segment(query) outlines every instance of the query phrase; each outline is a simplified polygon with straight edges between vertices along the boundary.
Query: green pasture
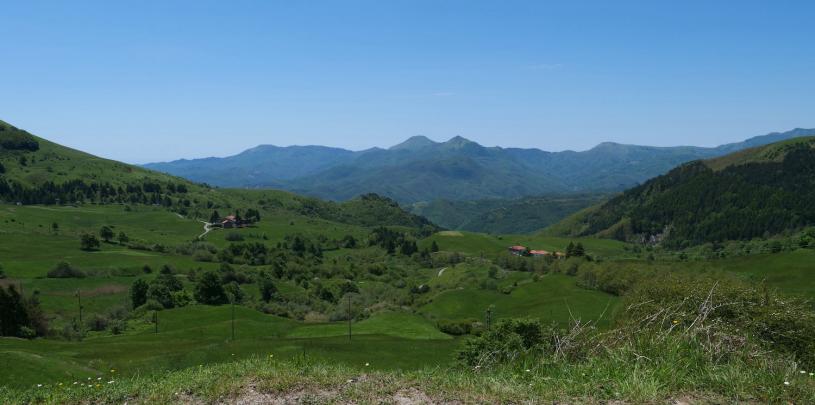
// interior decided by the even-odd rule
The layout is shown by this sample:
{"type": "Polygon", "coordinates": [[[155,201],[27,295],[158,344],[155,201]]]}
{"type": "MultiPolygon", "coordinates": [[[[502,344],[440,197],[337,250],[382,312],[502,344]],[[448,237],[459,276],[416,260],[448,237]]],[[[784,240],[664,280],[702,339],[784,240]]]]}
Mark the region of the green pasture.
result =
{"type": "Polygon", "coordinates": [[[10,386],[23,386],[40,383],[67,382],[90,378],[110,378],[112,369],[116,375],[132,375],[163,370],[172,370],[257,356],[272,356],[276,359],[306,357],[364,368],[381,369],[412,369],[447,364],[452,360],[460,341],[437,331],[421,317],[403,313],[385,313],[352,325],[352,338],[348,340],[346,323],[322,324],[307,324],[260,313],[240,306],[235,307],[235,340],[231,339],[233,307],[228,305],[216,307],[193,306],[159,312],[158,334],[148,321],[153,314],[146,314],[141,325],[135,325],[130,332],[118,336],[100,335],[73,342],[44,339],[26,340],[11,338],[0,338],[0,361],[26,365],[15,369],[0,368],[0,379],[10,386]]]}
{"type": "Polygon", "coordinates": [[[508,294],[471,287],[443,291],[434,296],[430,302],[419,308],[419,312],[432,319],[441,320],[458,320],[469,319],[484,320],[486,311],[491,310],[493,319],[516,317],[526,317],[537,318],[545,322],[556,322],[564,325],[572,320],[593,321],[602,326],[607,326],[619,302],[618,298],[604,293],[583,289],[576,286],[574,278],[563,275],[550,274],[543,277],[538,281],[520,284],[508,294]]]}

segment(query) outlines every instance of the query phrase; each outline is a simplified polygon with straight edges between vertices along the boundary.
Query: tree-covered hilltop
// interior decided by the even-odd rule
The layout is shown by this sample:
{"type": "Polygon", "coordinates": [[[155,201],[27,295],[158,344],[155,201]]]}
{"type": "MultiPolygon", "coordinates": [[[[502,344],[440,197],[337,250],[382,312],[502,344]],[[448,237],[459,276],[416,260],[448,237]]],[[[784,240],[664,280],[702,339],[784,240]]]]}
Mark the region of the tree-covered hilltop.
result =
{"type": "Polygon", "coordinates": [[[369,226],[376,225],[389,225],[417,227],[432,226],[425,218],[406,212],[391,200],[371,193],[342,203],[335,203],[275,190],[228,190],[215,188],[170,175],[119,162],[101,158],[56,144],[0,120],[0,203],[43,204],[129,204],[162,206],[184,215],[205,219],[209,218],[213,210],[221,209],[225,213],[239,209],[276,209],[337,222],[369,226]]]}
{"type": "Polygon", "coordinates": [[[807,137],[751,149],[708,161],[696,161],[682,165],[667,173],[629,190],[596,208],[585,211],[552,228],[561,233],[580,235],[597,235],[623,240],[647,242],[663,242],[665,246],[684,247],[709,242],[728,240],[743,240],[771,235],[815,224],[815,138],[807,137]]]}

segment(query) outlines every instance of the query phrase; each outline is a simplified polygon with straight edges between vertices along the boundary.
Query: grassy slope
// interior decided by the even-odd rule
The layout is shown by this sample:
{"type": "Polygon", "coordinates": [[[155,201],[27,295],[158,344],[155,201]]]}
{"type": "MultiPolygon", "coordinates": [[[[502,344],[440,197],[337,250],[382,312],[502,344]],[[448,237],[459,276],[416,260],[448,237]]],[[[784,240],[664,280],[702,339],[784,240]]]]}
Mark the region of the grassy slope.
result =
{"type": "MultiPolygon", "coordinates": [[[[553,321],[565,326],[571,319],[580,319],[584,321],[596,321],[600,325],[606,325],[617,305],[618,298],[600,292],[587,290],[575,286],[573,278],[564,275],[552,274],[543,277],[540,281],[521,284],[509,294],[474,288],[456,289],[444,291],[433,297],[431,302],[421,307],[420,312],[432,318],[452,320],[465,319],[483,320],[487,308],[491,308],[493,319],[520,317],[537,318],[546,321],[553,321]]],[[[444,274],[454,273],[456,269],[447,269],[444,274]]]]}
{"type": "Polygon", "coordinates": [[[37,367],[0,371],[3,381],[10,386],[26,386],[45,379],[72,380],[107,376],[111,368],[121,375],[134,375],[228,361],[260,354],[272,354],[278,358],[297,358],[303,355],[358,366],[369,362],[374,369],[412,369],[449,363],[460,342],[440,333],[421,318],[405,314],[383,314],[354,325],[352,341],[348,341],[346,324],[311,325],[263,314],[240,306],[236,307],[236,340],[231,340],[231,308],[227,306],[215,307],[192,306],[163,311],[159,315],[159,333],[154,333],[153,326],[145,322],[121,336],[93,335],[80,342],[72,342],[40,339],[31,341],[11,338],[0,338],[0,358],[4,362],[24,361],[37,367]]]}
{"type": "Polygon", "coordinates": [[[547,236],[542,234],[526,235],[494,235],[457,231],[442,231],[423,241],[420,247],[429,246],[434,240],[441,250],[462,252],[474,255],[487,255],[491,256],[505,252],[510,245],[523,245],[533,249],[542,249],[550,251],[564,251],[570,242],[582,242],[588,254],[600,257],[619,257],[625,254],[623,248],[624,244],[620,241],[594,238],[575,238],[552,236],[547,236]]]}
{"type": "Polygon", "coordinates": [[[604,199],[604,195],[567,195],[551,197],[527,197],[515,200],[501,199],[466,201],[455,201],[437,200],[427,203],[416,203],[411,206],[411,211],[424,216],[439,225],[449,229],[496,234],[505,233],[532,233],[554,223],[567,216],[577,211],[604,199]]]}
{"type": "Polygon", "coordinates": [[[513,369],[482,373],[459,369],[433,368],[398,373],[313,361],[286,361],[260,356],[245,360],[132,378],[120,378],[115,374],[106,374],[102,380],[40,379],[42,386],[19,389],[0,388],[0,403],[51,403],[55,404],[92,403],[308,403],[534,403],[543,401],[579,403],[782,403],[812,403],[815,399],[815,379],[794,369],[766,371],[758,371],[748,365],[732,365],[716,370],[699,370],[691,364],[683,365],[680,352],[668,349],[654,362],[632,364],[632,360],[623,356],[570,365],[530,364],[525,371],[513,369]]]}

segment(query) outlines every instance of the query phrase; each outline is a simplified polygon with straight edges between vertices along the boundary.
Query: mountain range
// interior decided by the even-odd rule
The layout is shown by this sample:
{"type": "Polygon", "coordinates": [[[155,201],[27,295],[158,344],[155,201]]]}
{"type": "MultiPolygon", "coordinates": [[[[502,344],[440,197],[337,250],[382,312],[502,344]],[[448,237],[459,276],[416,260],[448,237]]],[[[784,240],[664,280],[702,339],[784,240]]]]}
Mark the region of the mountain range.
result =
{"type": "Polygon", "coordinates": [[[753,137],[745,141],[707,148],[690,146],[660,147],[629,145],[607,142],[585,151],[548,152],[538,149],[487,147],[459,136],[444,142],[436,142],[423,136],[415,136],[389,149],[375,148],[359,151],[321,146],[283,146],[261,145],[230,157],[197,159],[148,164],[144,167],[216,186],[238,188],[277,188],[331,200],[345,200],[371,192],[392,198],[403,204],[439,200],[463,201],[496,198],[519,198],[527,196],[621,191],[664,173],[676,166],[694,160],[712,158],[748,148],[802,136],[815,135],[815,129],[799,129],[753,137]]]}

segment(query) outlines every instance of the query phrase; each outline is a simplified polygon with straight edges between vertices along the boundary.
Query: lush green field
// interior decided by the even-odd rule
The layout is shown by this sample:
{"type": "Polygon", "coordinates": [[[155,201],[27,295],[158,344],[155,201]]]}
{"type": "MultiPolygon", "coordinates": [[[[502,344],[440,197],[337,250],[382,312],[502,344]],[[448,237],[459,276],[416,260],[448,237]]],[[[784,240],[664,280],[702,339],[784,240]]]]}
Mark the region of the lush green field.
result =
{"type": "Polygon", "coordinates": [[[599,257],[612,257],[619,258],[629,255],[623,249],[624,243],[615,240],[591,238],[570,238],[547,236],[538,234],[532,235],[491,235],[460,231],[442,231],[423,241],[421,246],[430,246],[434,240],[442,251],[461,252],[477,256],[483,255],[491,257],[496,255],[505,253],[509,246],[522,245],[531,249],[564,252],[570,242],[579,242],[583,244],[586,250],[587,254],[599,257]]]}
{"type": "MultiPolygon", "coordinates": [[[[0,379],[8,386],[22,387],[91,378],[142,375],[258,356],[286,359],[311,358],[360,368],[413,370],[451,364],[466,337],[454,338],[438,330],[437,321],[471,319],[483,322],[488,308],[493,319],[531,317],[565,326],[570,320],[590,321],[607,328],[619,309],[619,297],[578,287],[577,278],[554,272],[539,274],[501,269],[491,274],[494,258],[505,256],[508,245],[522,244],[530,248],[563,251],[569,242],[582,242],[588,254],[619,266],[654,266],[691,271],[722,271],[740,274],[790,292],[813,295],[815,280],[812,276],[815,251],[806,250],[705,261],[653,263],[632,259],[632,254],[618,241],[584,238],[574,239],[532,235],[488,235],[455,231],[439,232],[418,241],[419,248],[429,248],[435,240],[442,253],[460,252],[464,259],[455,265],[435,261],[420,265],[407,258],[385,255],[380,247],[364,245],[371,228],[332,221],[280,208],[263,210],[263,220],[254,227],[237,230],[214,230],[202,238],[220,250],[228,246],[227,234],[236,233],[246,241],[256,241],[273,246],[292,234],[338,239],[352,234],[363,246],[324,251],[324,267],[337,270],[332,279],[304,281],[326,284],[346,282],[344,269],[357,272],[361,278],[353,282],[368,301],[354,301],[355,313],[364,307],[372,316],[352,322],[353,337],[349,342],[346,321],[326,322],[328,312],[315,317],[323,322],[306,322],[269,315],[245,306],[236,306],[235,341],[231,337],[231,306],[193,305],[159,312],[158,334],[151,320],[152,312],[134,312],[125,333],[89,332],[83,340],[0,338],[0,363],[20,366],[0,369],[0,379]],[[378,304],[396,293],[406,298],[400,310],[378,304]],[[411,295],[405,291],[412,285],[427,285],[429,292],[411,295]],[[381,265],[386,273],[370,272],[371,265],[381,265]],[[393,287],[404,280],[408,285],[393,287]]],[[[188,277],[193,270],[218,269],[220,263],[197,260],[175,249],[195,239],[204,229],[200,221],[153,206],[85,205],[78,207],[54,207],[0,205],[0,262],[7,276],[0,283],[20,285],[26,294],[36,293],[53,326],[60,329],[79,316],[76,290],[80,290],[85,320],[116,307],[128,307],[128,288],[138,278],[153,280],[163,264],[171,265],[188,291],[195,285],[188,277]],[[167,246],[164,252],[130,249],[115,243],[103,243],[99,251],[80,251],[78,236],[85,232],[97,233],[104,224],[135,239],[167,246]],[[63,259],[87,273],[85,278],[47,278],[45,274],[63,259]],[[155,269],[151,275],[141,272],[145,264],[155,269]]],[[[276,283],[282,298],[301,302],[311,294],[303,281],[279,279],[276,283]]],[[[257,303],[259,294],[257,284],[247,284],[242,287],[252,303],[257,303]]],[[[239,266],[250,274],[272,266],[239,266]]],[[[343,311],[344,300],[336,304],[343,311]]]]}
{"type": "Polygon", "coordinates": [[[13,338],[0,338],[0,356],[3,362],[21,362],[26,367],[0,370],[0,378],[8,385],[17,386],[101,377],[108,379],[112,369],[118,375],[133,375],[165,370],[171,370],[250,357],[254,355],[271,356],[281,359],[307,356],[362,367],[367,363],[373,369],[412,369],[449,363],[460,342],[440,332],[422,318],[407,314],[385,313],[354,324],[350,341],[346,323],[326,324],[307,324],[260,313],[241,306],[235,306],[235,340],[232,340],[232,309],[229,305],[220,307],[192,306],[159,312],[159,331],[145,321],[126,334],[117,336],[92,335],[79,342],[38,339],[31,341],[13,338]]]}
{"type": "Polygon", "coordinates": [[[617,308],[618,298],[604,293],[582,289],[575,285],[574,278],[563,275],[551,274],[542,277],[540,281],[521,284],[509,294],[493,291],[474,288],[456,289],[444,291],[433,297],[431,302],[421,307],[420,312],[433,319],[444,319],[448,320],[471,319],[483,320],[488,309],[492,312],[493,319],[527,317],[557,322],[565,326],[572,320],[593,321],[600,325],[607,325],[613,313],[617,308]]]}

